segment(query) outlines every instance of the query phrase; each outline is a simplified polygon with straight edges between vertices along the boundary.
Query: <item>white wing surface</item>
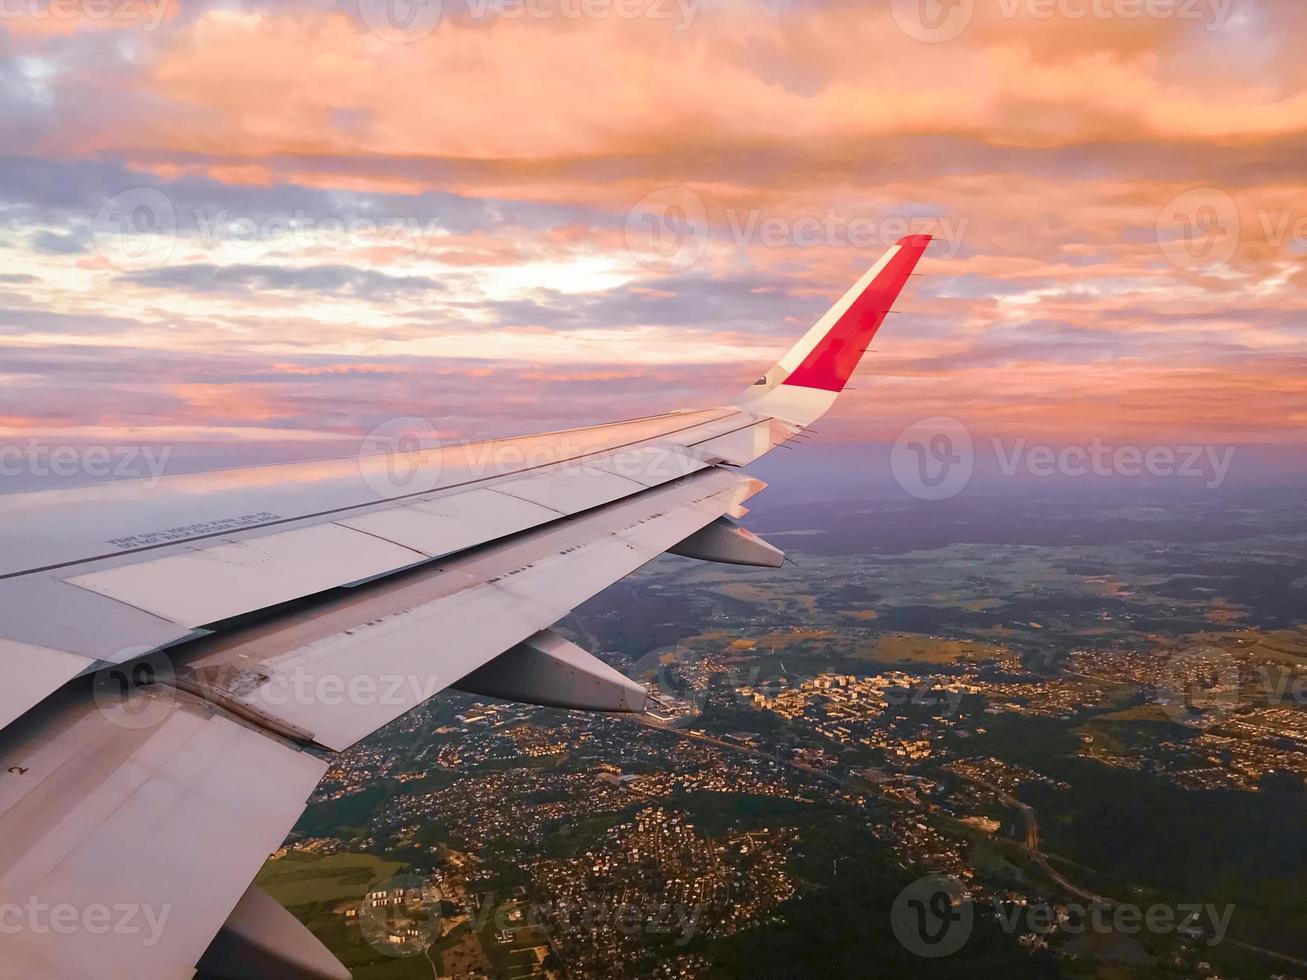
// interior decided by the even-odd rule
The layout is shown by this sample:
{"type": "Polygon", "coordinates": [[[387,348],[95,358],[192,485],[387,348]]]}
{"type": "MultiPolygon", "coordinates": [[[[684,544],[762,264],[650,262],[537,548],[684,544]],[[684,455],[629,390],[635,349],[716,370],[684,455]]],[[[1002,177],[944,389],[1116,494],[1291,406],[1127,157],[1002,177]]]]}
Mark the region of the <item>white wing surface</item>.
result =
{"type": "Polygon", "coordinates": [[[550,630],[575,607],[664,552],[735,564],[778,565],[781,553],[733,522],[762,485],[739,470],[820,418],[842,390],[930,239],[913,235],[898,244],[736,404],[523,438],[54,491],[0,497],[0,975],[39,978],[178,978],[194,976],[303,978],[347,976],[318,943],[249,884],[268,853],[282,842],[334,755],[449,686],[536,703],[597,710],[642,711],[644,690],[550,630]]]}

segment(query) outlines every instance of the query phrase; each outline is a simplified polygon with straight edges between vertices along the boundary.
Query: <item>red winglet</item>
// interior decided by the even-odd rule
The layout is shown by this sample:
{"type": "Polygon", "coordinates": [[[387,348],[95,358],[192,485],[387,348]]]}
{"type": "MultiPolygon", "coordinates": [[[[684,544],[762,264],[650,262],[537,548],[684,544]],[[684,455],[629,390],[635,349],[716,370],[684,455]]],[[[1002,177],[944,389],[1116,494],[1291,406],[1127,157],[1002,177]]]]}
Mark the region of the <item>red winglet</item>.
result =
{"type": "Polygon", "coordinates": [[[837,392],[842,391],[924,251],[933,239],[929,234],[913,234],[897,241],[898,250],[885,267],[793,371],[784,380],[782,384],[837,392]]]}

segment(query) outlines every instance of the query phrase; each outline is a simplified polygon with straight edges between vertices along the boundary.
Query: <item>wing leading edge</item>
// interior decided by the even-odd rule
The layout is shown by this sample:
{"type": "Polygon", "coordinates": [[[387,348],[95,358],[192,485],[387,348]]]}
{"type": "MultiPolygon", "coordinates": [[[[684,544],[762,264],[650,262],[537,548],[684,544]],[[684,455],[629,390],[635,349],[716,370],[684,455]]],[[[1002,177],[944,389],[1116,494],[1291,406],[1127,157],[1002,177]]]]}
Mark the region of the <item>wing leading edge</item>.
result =
{"type": "Polygon", "coordinates": [[[0,657],[15,682],[0,698],[0,913],[14,908],[137,909],[142,928],[57,932],[28,919],[5,935],[5,955],[22,976],[190,977],[199,962],[210,976],[340,976],[311,938],[257,911],[268,903],[248,885],[267,853],[284,839],[334,754],[450,686],[531,702],[605,710],[640,710],[641,689],[550,629],[574,607],[664,552],[729,563],[776,566],[781,553],[734,523],[763,485],[737,469],[792,438],[827,411],[845,386],[931,239],[911,235],[892,247],[736,405],[490,444],[417,450],[398,456],[409,483],[376,485],[376,461],[334,461],[175,478],[150,492],[130,484],[0,498],[6,567],[0,568],[0,657]],[[497,452],[507,445],[544,454],[497,452]]]}

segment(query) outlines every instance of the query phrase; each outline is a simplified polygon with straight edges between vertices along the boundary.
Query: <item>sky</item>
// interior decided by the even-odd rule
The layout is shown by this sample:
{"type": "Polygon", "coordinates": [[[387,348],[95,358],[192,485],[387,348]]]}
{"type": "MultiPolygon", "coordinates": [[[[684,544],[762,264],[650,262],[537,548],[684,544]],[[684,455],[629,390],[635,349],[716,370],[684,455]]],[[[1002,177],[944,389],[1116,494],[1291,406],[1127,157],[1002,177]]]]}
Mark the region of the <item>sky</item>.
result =
{"type": "Polygon", "coordinates": [[[504,435],[725,403],[760,374],[899,236],[916,231],[937,237],[843,402],[821,431],[830,443],[892,443],[924,418],[957,419],[975,439],[1027,445],[1239,446],[1263,459],[1302,460],[1307,439],[1307,61],[1307,6],[1298,0],[384,0],[0,0],[0,441],[207,444],[246,454],[347,444],[397,416],[427,418],[445,440],[504,435]]]}

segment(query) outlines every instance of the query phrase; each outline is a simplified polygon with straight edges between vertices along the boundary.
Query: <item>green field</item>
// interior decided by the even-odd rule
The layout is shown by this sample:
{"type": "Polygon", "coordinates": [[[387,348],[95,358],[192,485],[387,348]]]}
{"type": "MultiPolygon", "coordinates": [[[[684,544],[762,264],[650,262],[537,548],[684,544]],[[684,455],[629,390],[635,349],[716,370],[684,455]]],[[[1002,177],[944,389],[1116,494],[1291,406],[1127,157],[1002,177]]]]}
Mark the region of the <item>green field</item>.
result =
{"type": "Polygon", "coordinates": [[[357,925],[347,921],[338,908],[359,902],[372,885],[386,881],[403,872],[407,866],[399,862],[384,860],[371,854],[343,853],[327,856],[311,855],[292,851],[283,857],[269,860],[256,878],[256,883],[285,906],[319,938],[351,971],[356,980],[414,980],[433,977],[432,962],[425,956],[398,958],[379,952],[364,941],[357,925]]]}
{"type": "Polygon", "coordinates": [[[398,874],[405,867],[401,862],[387,861],[370,854],[342,853],[326,856],[315,856],[292,851],[282,858],[270,860],[264,865],[256,879],[258,885],[287,907],[361,899],[371,883],[386,880],[398,874]]]}

